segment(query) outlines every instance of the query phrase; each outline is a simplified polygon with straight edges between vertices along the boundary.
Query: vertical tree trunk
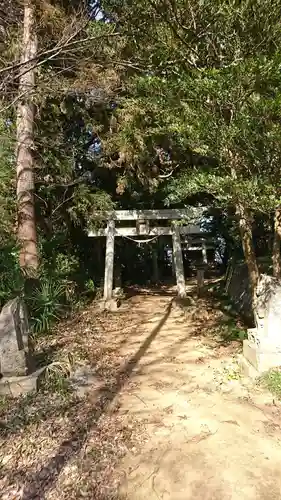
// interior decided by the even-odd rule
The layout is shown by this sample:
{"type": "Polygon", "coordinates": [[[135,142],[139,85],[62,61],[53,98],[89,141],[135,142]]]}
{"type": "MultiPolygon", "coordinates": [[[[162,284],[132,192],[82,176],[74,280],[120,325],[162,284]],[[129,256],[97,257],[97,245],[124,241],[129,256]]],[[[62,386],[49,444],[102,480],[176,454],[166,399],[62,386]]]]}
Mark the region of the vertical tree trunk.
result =
{"type": "Polygon", "coordinates": [[[281,206],[278,206],[275,211],[274,218],[274,232],[273,247],[272,252],[273,272],[273,276],[278,277],[276,278],[281,278],[281,257],[280,253],[281,233],[281,206]]]}
{"type": "Polygon", "coordinates": [[[243,249],[244,255],[248,269],[250,286],[251,288],[253,311],[255,312],[256,299],[256,292],[258,283],[259,275],[255,252],[253,243],[252,228],[251,220],[250,215],[247,210],[243,205],[244,204],[239,203],[236,208],[237,213],[239,221],[239,226],[243,249]]]}
{"type": "MultiPolygon", "coordinates": [[[[34,202],[34,159],[33,155],[34,143],[34,119],[35,111],[33,101],[33,95],[35,83],[35,68],[32,67],[34,62],[23,66],[21,71],[22,75],[19,82],[19,93],[20,99],[17,110],[17,188],[18,218],[18,239],[20,246],[20,267],[29,275],[33,275],[38,267],[38,258],[34,202]]],[[[37,53],[37,41],[35,23],[35,8],[33,0],[24,0],[24,26],[21,61],[25,62],[35,57],[37,53]]]]}

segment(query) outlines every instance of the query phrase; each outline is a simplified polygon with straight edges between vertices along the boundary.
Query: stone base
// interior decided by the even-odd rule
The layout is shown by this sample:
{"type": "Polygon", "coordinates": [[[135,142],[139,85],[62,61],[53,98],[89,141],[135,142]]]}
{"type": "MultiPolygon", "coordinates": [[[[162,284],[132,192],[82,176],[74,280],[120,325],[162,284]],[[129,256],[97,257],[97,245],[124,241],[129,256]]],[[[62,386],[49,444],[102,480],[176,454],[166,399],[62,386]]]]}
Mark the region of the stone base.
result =
{"type": "Polygon", "coordinates": [[[252,379],[258,378],[261,375],[251,363],[242,355],[239,358],[239,366],[242,373],[245,377],[248,377],[252,379]]]}
{"type": "Polygon", "coordinates": [[[243,340],[243,353],[244,359],[247,363],[244,365],[250,364],[253,368],[259,375],[271,369],[276,367],[281,366],[281,352],[276,352],[273,345],[271,348],[263,348],[259,347],[255,344],[248,340],[243,340]]]}
{"type": "Polygon", "coordinates": [[[20,397],[18,396],[23,395],[33,391],[37,391],[41,380],[46,369],[45,367],[39,369],[35,372],[29,375],[19,377],[15,376],[11,377],[3,377],[0,381],[0,395],[3,396],[20,397]]]}
{"type": "Polygon", "coordinates": [[[116,312],[120,306],[120,300],[116,299],[112,299],[108,300],[101,300],[99,304],[99,307],[101,311],[105,311],[116,312]]]}

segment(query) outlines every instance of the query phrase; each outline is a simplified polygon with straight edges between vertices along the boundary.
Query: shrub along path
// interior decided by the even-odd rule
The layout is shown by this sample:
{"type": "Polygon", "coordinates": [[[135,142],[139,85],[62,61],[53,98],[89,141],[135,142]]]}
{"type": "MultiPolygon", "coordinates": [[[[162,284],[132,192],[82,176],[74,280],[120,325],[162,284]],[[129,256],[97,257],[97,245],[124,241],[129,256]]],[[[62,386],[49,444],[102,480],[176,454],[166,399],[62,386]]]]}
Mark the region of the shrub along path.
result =
{"type": "Polygon", "coordinates": [[[232,339],[240,333],[233,319],[221,310],[220,304],[210,298],[194,299],[194,287],[190,284],[190,298],[183,308],[175,302],[171,288],[147,295],[143,289],[123,303],[120,312],[100,314],[93,305],[70,321],[60,325],[56,332],[38,343],[38,351],[44,350],[44,359],[57,360],[58,364],[53,365],[54,373],[49,382],[38,394],[15,401],[2,400],[1,405],[1,482],[2,499],[126,499],[130,500],[155,499],[254,500],[281,499],[281,455],[280,406],[269,393],[239,378],[236,357],[241,348],[240,341],[232,339]],[[87,397],[79,397],[69,390],[68,386],[58,374],[58,369],[67,370],[70,352],[75,363],[86,363],[94,369],[95,379],[87,397]]]}

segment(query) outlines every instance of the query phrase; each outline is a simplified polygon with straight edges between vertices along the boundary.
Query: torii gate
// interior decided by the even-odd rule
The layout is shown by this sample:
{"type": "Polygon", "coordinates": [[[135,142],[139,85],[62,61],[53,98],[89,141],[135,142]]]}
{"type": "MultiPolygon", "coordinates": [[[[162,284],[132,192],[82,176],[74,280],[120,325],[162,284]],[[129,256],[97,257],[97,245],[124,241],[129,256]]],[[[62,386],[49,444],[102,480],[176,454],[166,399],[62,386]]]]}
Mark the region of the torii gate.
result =
{"type": "Polygon", "coordinates": [[[179,297],[184,298],[186,294],[185,280],[181,244],[181,235],[187,235],[187,234],[200,236],[199,240],[200,246],[188,248],[191,250],[197,250],[201,248],[203,263],[207,265],[207,252],[206,235],[200,226],[200,222],[204,213],[207,208],[201,208],[191,207],[187,209],[134,210],[118,210],[99,215],[104,218],[106,214],[107,223],[107,227],[103,229],[99,229],[95,231],[89,231],[88,235],[91,237],[106,236],[106,242],[105,269],[104,282],[104,300],[109,302],[112,298],[113,290],[114,262],[114,242],[116,236],[122,237],[131,237],[146,236],[151,238],[166,235],[172,236],[174,265],[176,274],[177,288],[179,297]],[[170,224],[162,227],[156,226],[150,226],[153,220],[159,220],[168,221],[170,224]],[[120,221],[136,221],[136,225],[131,227],[119,227],[120,221]],[[176,221],[182,221],[182,224],[176,223],[176,221]]]}

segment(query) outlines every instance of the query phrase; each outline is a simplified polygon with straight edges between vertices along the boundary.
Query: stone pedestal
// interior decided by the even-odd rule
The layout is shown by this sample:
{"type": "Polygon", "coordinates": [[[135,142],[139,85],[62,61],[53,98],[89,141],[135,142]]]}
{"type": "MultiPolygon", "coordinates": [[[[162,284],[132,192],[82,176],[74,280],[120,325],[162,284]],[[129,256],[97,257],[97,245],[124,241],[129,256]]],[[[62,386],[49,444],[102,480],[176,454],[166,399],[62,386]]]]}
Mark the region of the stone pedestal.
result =
{"type": "Polygon", "coordinates": [[[242,374],[246,377],[248,377],[254,379],[259,377],[261,375],[260,374],[256,369],[244,356],[245,355],[241,355],[239,358],[239,364],[242,374]]]}
{"type": "Polygon", "coordinates": [[[248,330],[248,340],[243,341],[243,356],[241,359],[241,365],[245,374],[252,376],[258,376],[262,373],[274,368],[281,366],[281,282],[275,278],[265,275],[261,275],[257,289],[255,319],[256,327],[248,330]]]}
{"type": "Polygon", "coordinates": [[[261,332],[257,329],[248,330],[248,340],[243,340],[243,356],[240,361],[243,372],[247,375],[252,377],[256,377],[269,370],[276,367],[281,366],[281,345],[278,345],[268,338],[263,336],[261,332]]]}
{"type": "Polygon", "coordinates": [[[26,376],[21,376],[3,377],[0,381],[0,396],[10,396],[15,398],[33,391],[37,391],[39,387],[40,381],[44,378],[46,367],[42,367],[36,371],[26,376]]]}
{"type": "Polygon", "coordinates": [[[243,356],[256,370],[260,374],[271,369],[275,367],[281,366],[281,351],[276,349],[276,346],[261,347],[247,340],[244,340],[243,345],[243,356]]]}

